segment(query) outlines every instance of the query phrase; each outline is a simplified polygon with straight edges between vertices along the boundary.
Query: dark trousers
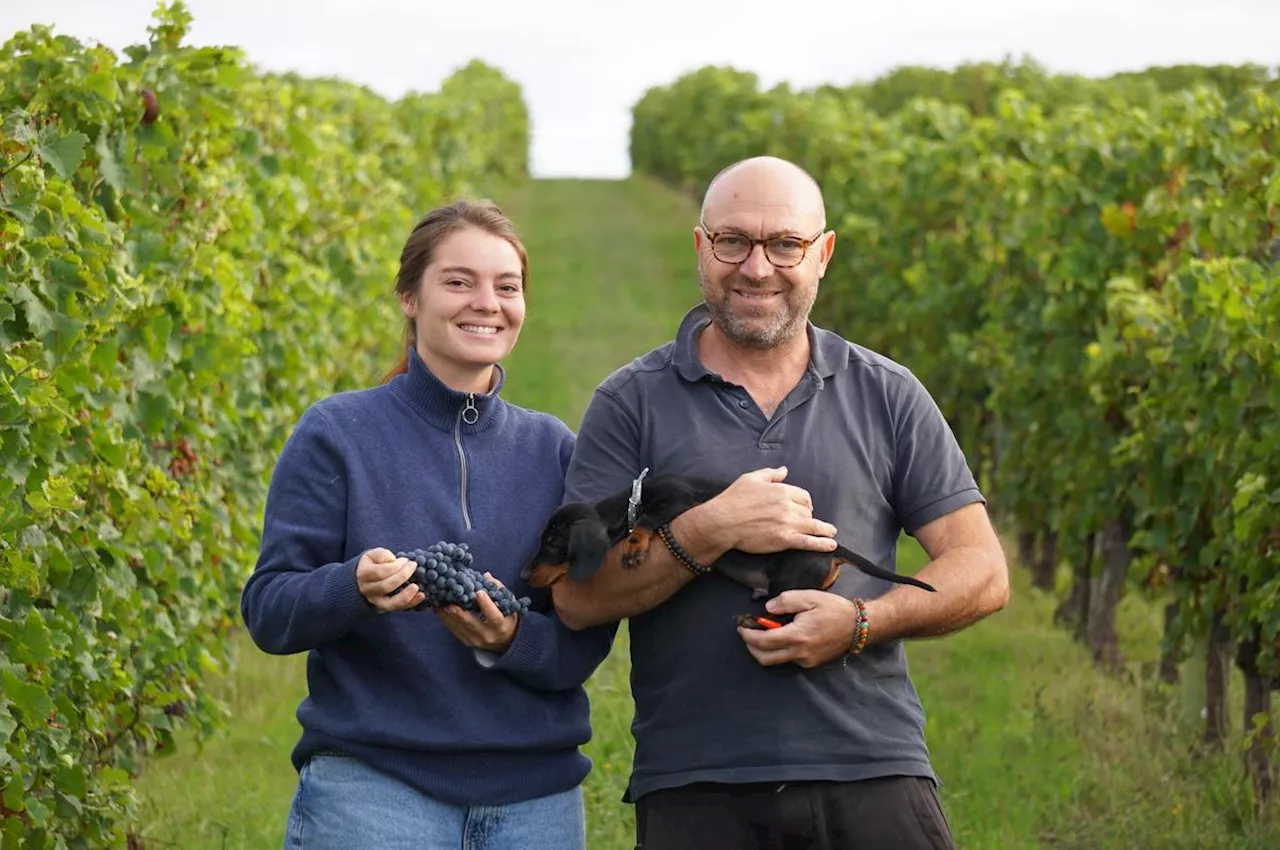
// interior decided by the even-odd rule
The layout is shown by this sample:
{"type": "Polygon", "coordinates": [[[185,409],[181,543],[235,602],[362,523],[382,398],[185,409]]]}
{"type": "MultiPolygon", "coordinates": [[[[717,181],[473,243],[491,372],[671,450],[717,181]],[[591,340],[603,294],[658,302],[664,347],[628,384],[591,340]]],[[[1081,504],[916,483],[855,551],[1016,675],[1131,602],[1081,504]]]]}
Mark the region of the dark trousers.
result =
{"type": "Polygon", "coordinates": [[[636,850],[954,850],[953,840],[931,778],[895,776],[861,781],[729,784],[701,783],[648,793],[636,801],[636,850]]]}

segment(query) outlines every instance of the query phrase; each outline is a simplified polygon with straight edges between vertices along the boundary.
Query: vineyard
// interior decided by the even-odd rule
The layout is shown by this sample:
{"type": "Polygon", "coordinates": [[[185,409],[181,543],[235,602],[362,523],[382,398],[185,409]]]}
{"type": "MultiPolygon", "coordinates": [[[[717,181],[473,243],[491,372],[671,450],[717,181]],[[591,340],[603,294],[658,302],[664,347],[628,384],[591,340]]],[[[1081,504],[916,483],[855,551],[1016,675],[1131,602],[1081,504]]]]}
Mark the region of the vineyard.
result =
{"type": "Polygon", "coordinates": [[[178,721],[207,728],[227,721],[200,683],[224,665],[239,590],[256,555],[267,478],[285,438],[305,404],[395,360],[397,339],[381,320],[403,238],[425,209],[457,193],[489,190],[525,176],[529,123],[518,86],[480,63],[461,68],[435,93],[412,94],[392,103],[357,85],[257,73],[235,49],[185,47],[189,16],[179,3],[158,12],[148,40],[122,57],[37,26],[0,47],[0,352],[0,529],[0,762],[4,847],[102,846],[119,844],[133,801],[131,782],[145,758],[170,746],[178,721]]]}
{"type": "MultiPolygon", "coordinates": [[[[267,479],[291,426],[310,401],[385,372],[400,338],[386,318],[402,238],[425,209],[461,194],[497,194],[526,181],[530,123],[519,85],[479,61],[459,69],[436,90],[390,100],[354,83],[259,72],[238,49],[188,46],[189,13],[179,2],[159,7],[146,41],[118,54],[38,26],[0,45],[0,632],[0,847],[48,848],[135,845],[136,777],[186,729],[205,736],[236,721],[204,684],[229,672],[239,592],[256,556],[267,479]]],[[[838,246],[813,318],[909,366],[937,396],[1038,587],[1060,598],[1050,627],[1068,629],[1107,673],[1135,678],[1116,628],[1116,606],[1129,594],[1153,600],[1167,611],[1159,678],[1171,683],[1192,651],[1206,655],[1203,743],[1222,749],[1233,734],[1226,693],[1231,665],[1245,678],[1243,767],[1256,809],[1276,795],[1271,693],[1280,683],[1280,428],[1280,233],[1280,84],[1265,68],[1173,68],[1092,81],[1009,64],[939,72],[908,68],[860,86],[762,90],[753,74],[708,67],[650,91],[634,106],[633,167],[696,198],[717,170],[741,157],[770,152],[806,166],[822,185],[838,246]]],[[[627,326],[606,333],[629,342],[627,326]]]]}
{"type": "MultiPolygon", "coordinates": [[[[1055,621],[1072,630],[1104,669],[1124,671],[1114,614],[1122,594],[1133,591],[1168,601],[1162,676],[1170,678],[1194,641],[1208,645],[1205,742],[1221,746],[1227,735],[1224,701],[1228,648],[1247,682],[1243,727],[1252,733],[1246,759],[1258,806],[1275,793],[1271,690],[1280,684],[1280,433],[1280,230],[1280,104],[1274,79],[1261,73],[1194,79],[1166,93],[1153,80],[1065,81],[1014,69],[997,70],[980,98],[909,98],[886,116],[874,109],[873,89],[761,90],[754,75],[710,66],[648,92],[636,106],[631,145],[634,166],[698,196],[717,170],[740,157],[767,152],[807,167],[823,187],[838,248],[815,310],[815,321],[909,365],[936,396],[995,503],[1004,532],[1016,532],[1022,562],[1033,566],[1038,587],[1056,591],[1060,565],[1072,565],[1055,621]],[[999,84],[1021,73],[1022,86],[999,84]]],[[[895,91],[911,91],[909,75],[895,91]]]]}

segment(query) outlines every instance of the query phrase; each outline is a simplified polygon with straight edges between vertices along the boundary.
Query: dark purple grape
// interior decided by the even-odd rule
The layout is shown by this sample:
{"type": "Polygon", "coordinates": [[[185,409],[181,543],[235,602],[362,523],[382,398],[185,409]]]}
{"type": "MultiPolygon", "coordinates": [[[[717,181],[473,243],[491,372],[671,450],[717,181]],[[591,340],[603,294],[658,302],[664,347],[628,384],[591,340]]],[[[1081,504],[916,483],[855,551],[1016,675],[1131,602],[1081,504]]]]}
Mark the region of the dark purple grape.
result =
{"type": "Polygon", "coordinates": [[[410,583],[417,584],[425,598],[419,609],[449,605],[456,605],[472,612],[479,613],[478,593],[485,592],[504,616],[529,610],[530,597],[516,598],[510,589],[504,587],[471,567],[473,556],[467,544],[439,541],[429,546],[398,553],[396,557],[407,557],[418,565],[411,580],[399,589],[397,593],[410,583]]]}

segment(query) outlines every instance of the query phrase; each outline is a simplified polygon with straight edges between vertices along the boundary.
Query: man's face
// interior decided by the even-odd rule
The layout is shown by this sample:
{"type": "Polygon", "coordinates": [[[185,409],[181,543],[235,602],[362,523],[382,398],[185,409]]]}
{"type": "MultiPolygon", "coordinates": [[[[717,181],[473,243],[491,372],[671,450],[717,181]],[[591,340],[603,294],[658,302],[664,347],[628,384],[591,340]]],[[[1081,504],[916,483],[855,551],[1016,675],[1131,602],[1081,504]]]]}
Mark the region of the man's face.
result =
{"type": "Polygon", "coordinates": [[[701,290],[716,328],[734,343],[745,348],[772,349],[803,331],[834,244],[834,234],[824,233],[821,207],[808,202],[803,187],[792,186],[782,177],[727,176],[740,185],[727,187],[706,207],[701,225],[695,232],[701,290]],[[746,243],[748,239],[771,239],[769,246],[746,243]],[[750,248],[744,260],[735,262],[744,247],[750,248]],[[792,265],[802,251],[803,259],[792,265]],[[717,239],[713,253],[711,237],[717,239]]]}

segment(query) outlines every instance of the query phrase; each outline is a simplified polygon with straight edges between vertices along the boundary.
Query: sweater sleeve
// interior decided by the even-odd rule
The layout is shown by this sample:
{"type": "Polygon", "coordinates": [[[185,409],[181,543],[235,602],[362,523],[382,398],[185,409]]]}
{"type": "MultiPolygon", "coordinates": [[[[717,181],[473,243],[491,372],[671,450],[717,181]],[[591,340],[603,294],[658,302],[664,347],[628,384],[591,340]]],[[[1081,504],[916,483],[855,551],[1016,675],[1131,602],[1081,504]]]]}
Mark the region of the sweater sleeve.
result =
{"type": "Polygon", "coordinates": [[[259,559],[241,594],[241,614],[253,639],[262,650],[274,654],[289,654],[306,651],[342,636],[358,622],[377,613],[358,590],[355,575],[359,555],[344,559],[347,494],[346,470],[331,429],[321,410],[313,406],[302,416],[278,458],[268,491],[259,559]]]}
{"type": "Polygon", "coordinates": [[[554,611],[543,612],[529,611],[522,614],[512,643],[500,654],[477,649],[473,651],[480,666],[500,671],[531,687],[548,691],[570,690],[582,686],[610,652],[618,623],[611,623],[575,632],[563,625],[554,611]]]}
{"type": "MultiPolygon", "coordinates": [[[[570,630],[562,623],[552,607],[545,612],[531,610],[522,614],[511,644],[500,654],[478,649],[474,651],[477,662],[485,668],[500,671],[531,687],[548,691],[570,690],[582,686],[610,652],[617,628],[617,622],[579,631],[570,630]]],[[[568,468],[574,447],[574,438],[571,431],[561,443],[560,459],[562,472],[568,468]]]]}

